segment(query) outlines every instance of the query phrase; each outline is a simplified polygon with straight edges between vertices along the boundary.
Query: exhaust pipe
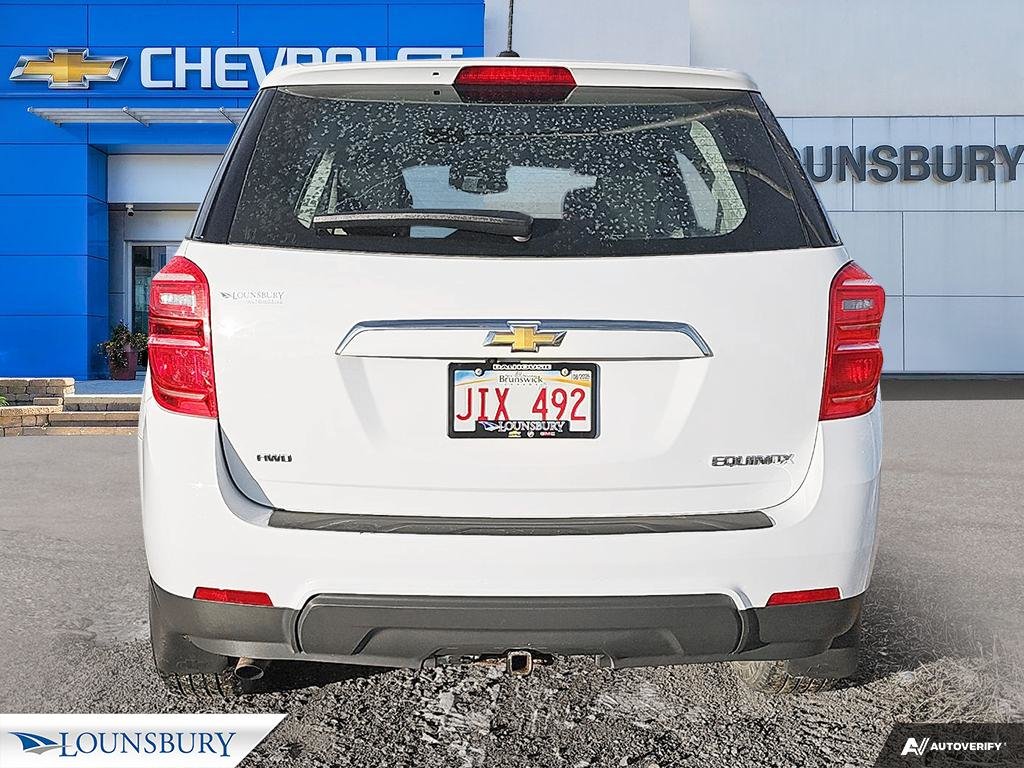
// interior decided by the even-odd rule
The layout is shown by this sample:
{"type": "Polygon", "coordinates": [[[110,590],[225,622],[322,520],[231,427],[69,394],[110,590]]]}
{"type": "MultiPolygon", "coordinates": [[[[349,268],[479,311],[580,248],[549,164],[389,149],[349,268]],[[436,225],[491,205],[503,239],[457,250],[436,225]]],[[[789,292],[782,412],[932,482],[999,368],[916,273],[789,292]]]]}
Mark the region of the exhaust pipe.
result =
{"type": "Polygon", "coordinates": [[[265,668],[268,662],[247,657],[240,657],[237,662],[234,669],[234,675],[239,679],[243,681],[253,681],[258,680],[264,676],[265,668]]]}

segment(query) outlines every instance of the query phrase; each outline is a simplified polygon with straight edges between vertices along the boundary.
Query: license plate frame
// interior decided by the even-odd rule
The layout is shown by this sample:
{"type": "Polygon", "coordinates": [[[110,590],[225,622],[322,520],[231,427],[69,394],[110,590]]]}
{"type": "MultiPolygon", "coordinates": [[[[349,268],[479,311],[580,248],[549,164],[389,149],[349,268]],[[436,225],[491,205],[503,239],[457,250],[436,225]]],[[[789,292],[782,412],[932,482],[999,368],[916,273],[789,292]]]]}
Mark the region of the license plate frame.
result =
{"type": "MultiPolygon", "coordinates": [[[[600,368],[595,362],[537,361],[490,359],[449,363],[447,370],[447,401],[446,405],[448,437],[455,439],[521,439],[526,440],[545,439],[596,439],[599,435],[600,368]],[[567,421],[561,430],[543,429],[512,429],[504,428],[488,429],[481,426],[482,422],[474,422],[475,430],[456,430],[456,372],[470,370],[479,378],[488,373],[537,373],[544,374],[568,372],[568,376],[581,372],[589,372],[589,430],[571,430],[571,422],[567,421]]],[[[530,420],[512,419],[508,421],[486,423],[507,425],[511,422],[530,420]]]]}

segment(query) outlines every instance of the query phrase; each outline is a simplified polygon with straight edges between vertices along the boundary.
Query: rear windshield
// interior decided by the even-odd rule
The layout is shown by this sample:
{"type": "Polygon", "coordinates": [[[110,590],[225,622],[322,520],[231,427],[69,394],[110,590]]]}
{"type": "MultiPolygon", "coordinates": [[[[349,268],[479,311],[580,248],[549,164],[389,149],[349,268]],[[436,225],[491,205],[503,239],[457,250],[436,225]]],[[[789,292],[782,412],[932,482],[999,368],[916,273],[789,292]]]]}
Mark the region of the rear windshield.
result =
{"type": "Polygon", "coordinates": [[[577,88],[565,103],[462,103],[450,88],[374,99],[375,89],[332,86],[280,88],[273,95],[259,130],[238,195],[228,239],[233,243],[313,249],[461,255],[528,256],[577,256],[708,253],[798,248],[812,245],[791,180],[750,92],[724,90],[577,88]],[[376,214],[426,210],[442,212],[491,211],[532,217],[529,236],[414,223],[327,227],[315,217],[362,212],[370,222],[376,214]]]}

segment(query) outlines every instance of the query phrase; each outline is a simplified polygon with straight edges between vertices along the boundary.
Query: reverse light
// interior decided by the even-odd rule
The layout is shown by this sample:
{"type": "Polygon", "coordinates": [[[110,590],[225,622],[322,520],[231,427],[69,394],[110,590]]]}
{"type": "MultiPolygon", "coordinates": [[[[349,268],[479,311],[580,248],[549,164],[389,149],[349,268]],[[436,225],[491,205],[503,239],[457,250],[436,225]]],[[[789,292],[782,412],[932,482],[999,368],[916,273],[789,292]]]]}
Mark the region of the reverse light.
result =
{"type": "Polygon", "coordinates": [[[838,587],[781,592],[774,593],[769,598],[767,604],[769,606],[798,604],[839,600],[841,596],[838,587]]]}
{"type": "Polygon", "coordinates": [[[214,418],[218,416],[213,364],[210,322],[210,291],[206,276],[196,264],[181,256],[175,256],[153,278],[150,291],[148,361],[154,397],[161,406],[170,411],[188,415],[214,418]]]}
{"type": "Polygon", "coordinates": [[[193,595],[194,599],[223,603],[272,607],[273,604],[268,594],[261,592],[203,587],[197,587],[193,595]]]}
{"type": "Polygon", "coordinates": [[[870,275],[854,262],[850,262],[837,273],[831,285],[828,342],[823,389],[819,420],[827,420],[857,416],[869,412],[875,404],[883,359],[879,337],[885,302],[884,290],[870,275]]]}
{"type": "Polygon", "coordinates": [[[549,103],[563,101],[577,85],[569,68],[557,66],[512,65],[508,66],[474,65],[461,68],[455,79],[454,87],[462,100],[468,102],[490,102],[494,103],[527,102],[549,103]]]}

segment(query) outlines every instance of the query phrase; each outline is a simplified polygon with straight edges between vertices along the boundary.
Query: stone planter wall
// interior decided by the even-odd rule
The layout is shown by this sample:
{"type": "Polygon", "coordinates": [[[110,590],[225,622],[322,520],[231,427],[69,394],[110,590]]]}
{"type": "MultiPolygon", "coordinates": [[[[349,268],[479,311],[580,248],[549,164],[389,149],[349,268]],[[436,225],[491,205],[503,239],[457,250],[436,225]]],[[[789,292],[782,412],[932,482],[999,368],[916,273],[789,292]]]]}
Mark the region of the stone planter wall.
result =
{"type": "Polygon", "coordinates": [[[112,435],[133,434],[137,431],[141,395],[75,395],[74,378],[45,379],[20,379],[0,378],[0,393],[8,400],[9,406],[0,406],[0,437],[62,435],[112,435]]]}
{"type": "Polygon", "coordinates": [[[10,406],[35,404],[36,398],[57,398],[62,401],[58,403],[45,403],[45,405],[61,405],[64,396],[75,394],[74,378],[40,378],[36,379],[22,378],[0,378],[0,395],[4,395],[10,406]]]}
{"type": "Polygon", "coordinates": [[[49,414],[63,412],[64,398],[75,393],[75,380],[71,378],[0,378],[0,393],[8,402],[8,407],[0,407],[0,436],[42,435],[49,422],[49,414]]]}
{"type": "Polygon", "coordinates": [[[49,414],[60,413],[64,410],[61,405],[49,406],[33,406],[18,406],[0,407],[0,432],[4,436],[24,436],[44,434],[44,429],[49,425],[49,414]]]}

